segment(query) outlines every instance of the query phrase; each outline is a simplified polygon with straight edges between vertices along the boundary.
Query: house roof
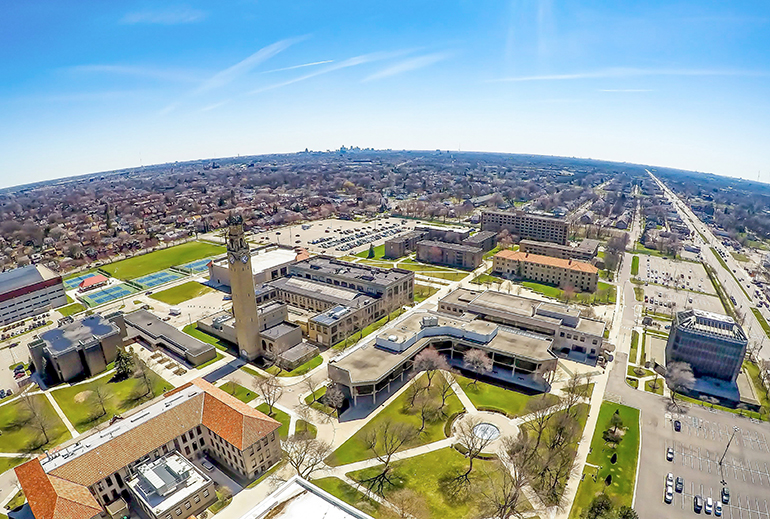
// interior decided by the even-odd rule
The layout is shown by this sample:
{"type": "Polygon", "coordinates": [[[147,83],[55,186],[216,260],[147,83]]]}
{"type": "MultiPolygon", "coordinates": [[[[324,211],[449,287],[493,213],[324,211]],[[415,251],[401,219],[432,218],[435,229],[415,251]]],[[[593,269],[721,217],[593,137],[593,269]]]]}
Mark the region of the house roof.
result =
{"type": "Polygon", "coordinates": [[[552,266],[571,270],[589,273],[598,273],[598,268],[588,263],[568,259],[564,259],[541,255],[509,250],[503,250],[494,255],[497,257],[518,261],[552,266]]]}
{"type": "Polygon", "coordinates": [[[85,486],[45,473],[38,457],[15,468],[16,475],[25,492],[30,508],[36,519],[81,519],[94,517],[102,512],[102,508],[93,496],[85,486]]]}

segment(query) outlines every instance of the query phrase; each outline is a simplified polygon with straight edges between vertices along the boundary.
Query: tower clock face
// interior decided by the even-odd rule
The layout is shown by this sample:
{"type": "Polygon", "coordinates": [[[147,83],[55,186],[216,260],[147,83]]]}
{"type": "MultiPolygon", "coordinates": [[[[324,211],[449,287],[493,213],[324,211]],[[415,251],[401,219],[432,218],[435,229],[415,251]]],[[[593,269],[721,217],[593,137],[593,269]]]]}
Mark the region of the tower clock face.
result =
{"type": "Polygon", "coordinates": [[[243,255],[241,258],[242,263],[246,264],[248,261],[249,257],[247,255],[243,255]]]}
{"type": "Polygon", "coordinates": [[[232,264],[236,261],[236,257],[233,255],[231,255],[229,259],[230,263],[232,264]]]}

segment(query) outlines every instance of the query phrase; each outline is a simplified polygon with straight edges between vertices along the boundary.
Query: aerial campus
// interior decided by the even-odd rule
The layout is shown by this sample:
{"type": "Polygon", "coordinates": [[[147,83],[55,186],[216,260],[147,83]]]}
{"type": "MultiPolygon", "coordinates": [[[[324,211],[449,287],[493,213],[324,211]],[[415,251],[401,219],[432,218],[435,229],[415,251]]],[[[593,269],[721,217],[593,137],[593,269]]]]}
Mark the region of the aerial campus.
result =
{"type": "Polygon", "coordinates": [[[716,177],[696,188],[686,172],[576,159],[446,152],[383,152],[340,148],[335,152],[234,158],[121,171],[38,184],[0,193],[4,271],[0,273],[3,369],[0,373],[0,500],[7,517],[46,519],[138,518],[147,519],[307,517],[508,518],[686,517],[695,514],[767,518],[770,483],[768,326],[769,241],[764,219],[737,229],[731,215],[769,188],[716,177]],[[79,192],[78,203],[66,218],[56,201],[63,192],[79,192]],[[290,187],[274,188],[276,170],[292,178],[290,187]],[[354,186],[330,180],[319,184],[321,170],[354,186]],[[154,194],[172,178],[175,189],[154,194]]]}

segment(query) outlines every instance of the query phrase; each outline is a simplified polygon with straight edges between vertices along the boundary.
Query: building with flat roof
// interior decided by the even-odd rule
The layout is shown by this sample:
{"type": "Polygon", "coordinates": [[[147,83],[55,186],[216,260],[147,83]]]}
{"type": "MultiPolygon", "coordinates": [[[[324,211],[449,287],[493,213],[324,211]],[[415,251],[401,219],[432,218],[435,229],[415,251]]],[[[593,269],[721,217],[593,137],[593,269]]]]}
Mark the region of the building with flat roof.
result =
{"type": "Polygon", "coordinates": [[[587,262],[592,262],[597,255],[599,246],[601,241],[592,239],[585,239],[575,246],[569,245],[562,245],[555,243],[542,242],[531,240],[520,240],[520,252],[549,256],[562,259],[570,259],[587,262]]]}
{"type": "MultiPolygon", "coordinates": [[[[415,226],[414,230],[402,235],[386,240],[384,244],[384,257],[389,258],[398,258],[412,252],[417,252],[419,242],[425,240],[434,240],[449,243],[461,244],[470,237],[471,229],[466,227],[427,225],[424,224],[415,226]]],[[[471,243],[467,245],[475,245],[471,243]]]]}
{"type": "Polygon", "coordinates": [[[76,379],[90,377],[104,371],[109,364],[113,362],[126,334],[121,312],[105,315],[95,314],[69,324],[43,332],[27,345],[37,372],[45,375],[54,381],[68,382],[76,379]]]}
{"type": "Polygon", "coordinates": [[[493,273],[507,278],[516,278],[530,280],[553,285],[563,288],[571,287],[576,290],[584,292],[595,292],[598,285],[598,268],[588,263],[569,259],[563,259],[517,251],[503,250],[493,255],[493,273]]]}
{"type": "MultiPolygon", "coordinates": [[[[252,277],[255,286],[287,275],[289,266],[299,260],[307,257],[306,251],[280,245],[270,244],[250,250],[252,277]]],[[[230,287],[231,283],[229,261],[227,257],[211,261],[208,266],[210,281],[215,284],[230,287]]]]}
{"type": "Polygon", "coordinates": [[[506,229],[513,235],[518,236],[522,239],[529,239],[566,245],[568,240],[568,225],[565,220],[521,211],[490,211],[482,211],[481,222],[482,230],[496,232],[506,229]]]}
{"type": "Polygon", "coordinates": [[[239,519],[374,519],[370,516],[318,487],[295,475],[274,491],[245,514],[239,519]]]}
{"type": "Polygon", "coordinates": [[[604,335],[606,324],[600,320],[581,317],[579,310],[566,305],[548,302],[491,290],[472,290],[459,287],[439,300],[438,311],[454,316],[474,316],[483,320],[498,323],[505,326],[539,334],[549,337],[553,340],[552,352],[561,357],[595,366],[605,351],[612,351],[613,347],[605,342],[604,335]]]}
{"type": "Polygon", "coordinates": [[[480,248],[466,245],[429,240],[422,240],[417,245],[417,259],[424,262],[472,270],[478,267],[481,263],[483,259],[483,250],[480,248]]]}
{"type": "Polygon", "coordinates": [[[217,500],[214,482],[187,459],[174,451],[166,456],[138,465],[133,476],[127,483],[134,504],[140,508],[152,519],[166,519],[170,518],[186,519],[205,510],[217,500]]]}
{"type": "Polygon", "coordinates": [[[694,375],[699,378],[706,377],[735,383],[746,355],[748,340],[744,330],[730,316],[694,309],[676,312],[671,328],[666,346],[666,361],[667,365],[673,362],[686,362],[692,367],[694,375]]]}
{"type": "Polygon", "coordinates": [[[139,310],[123,315],[126,325],[127,339],[132,340],[140,339],[154,348],[163,347],[192,365],[197,366],[216,358],[216,350],[213,345],[206,343],[179,330],[147,310],[139,310]]]}
{"type": "Polygon", "coordinates": [[[434,346],[454,366],[464,370],[463,355],[471,349],[480,349],[489,355],[494,364],[493,371],[483,375],[508,383],[539,391],[548,391],[552,374],[557,365],[557,357],[551,352],[552,338],[542,335],[506,327],[470,316],[450,316],[434,312],[418,311],[410,314],[377,336],[374,343],[366,343],[348,350],[328,363],[329,378],[341,387],[346,396],[354,406],[362,402],[374,405],[378,404],[378,394],[388,395],[402,384],[410,374],[415,356],[428,346],[434,346]]]}
{"type": "Polygon", "coordinates": [[[0,325],[7,324],[43,313],[47,311],[68,304],[61,276],[41,265],[29,265],[2,272],[0,272],[0,325]]]}
{"type": "MultiPolygon", "coordinates": [[[[106,509],[120,500],[129,490],[128,483],[137,475],[140,468],[173,452],[193,461],[204,454],[226,468],[231,473],[248,480],[258,477],[280,460],[282,455],[278,435],[279,423],[204,380],[199,378],[166,393],[149,404],[138,408],[111,425],[77,437],[56,450],[35,458],[14,468],[35,519],[88,519],[107,516],[106,509]]],[[[184,511],[191,510],[196,503],[193,495],[181,505],[184,511]]],[[[204,487],[199,493],[201,501],[210,497],[211,491],[204,487]]],[[[171,519],[179,515],[174,510],[171,519]]]]}
{"type": "Polygon", "coordinates": [[[462,241],[463,246],[464,245],[481,248],[484,252],[494,249],[497,244],[497,232],[489,231],[479,231],[472,235],[462,241]]]}

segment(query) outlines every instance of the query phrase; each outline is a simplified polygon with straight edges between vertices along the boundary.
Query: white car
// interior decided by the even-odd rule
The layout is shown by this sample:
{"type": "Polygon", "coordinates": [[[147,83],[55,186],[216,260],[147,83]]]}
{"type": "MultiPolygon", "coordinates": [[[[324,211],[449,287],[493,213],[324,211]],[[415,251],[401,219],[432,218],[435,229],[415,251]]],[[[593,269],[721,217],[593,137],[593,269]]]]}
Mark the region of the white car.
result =
{"type": "Polygon", "coordinates": [[[714,511],[714,515],[717,516],[722,516],[722,504],[720,501],[716,501],[714,511]]]}
{"type": "Polygon", "coordinates": [[[672,486],[674,482],[674,474],[669,472],[666,478],[666,486],[672,486]]]}
{"type": "Polygon", "coordinates": [[[705,513],[707,514],[711,514],[712,512],[714,503],[711,497],[708,497],[705,502],[705,513]]]}
{"type": "Polygon", "coordinates": [[[672,503],[673,499],[673,489],[671,486],[667,486],[665,492],[664,501],[668,504],[672,503]]]}

